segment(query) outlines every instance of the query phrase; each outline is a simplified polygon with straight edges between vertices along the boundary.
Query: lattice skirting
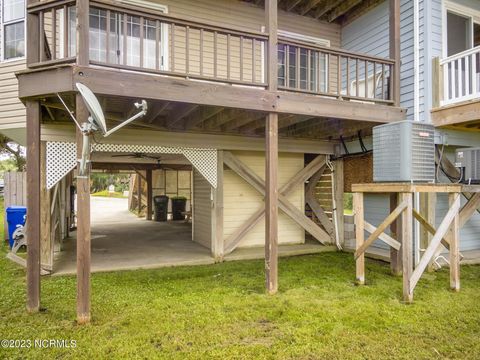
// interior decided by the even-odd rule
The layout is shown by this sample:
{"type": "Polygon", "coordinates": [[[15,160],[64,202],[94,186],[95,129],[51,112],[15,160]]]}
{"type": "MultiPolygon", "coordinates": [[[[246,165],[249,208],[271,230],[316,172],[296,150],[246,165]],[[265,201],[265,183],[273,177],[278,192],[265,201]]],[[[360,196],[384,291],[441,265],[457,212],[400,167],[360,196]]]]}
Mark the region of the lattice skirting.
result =
{"type": "MultiPolygon", "coordinates": [[[[107,144],[97,144],[92,145],[92,151],[103,152],[147,153],[156,154],[177,154],[184,155],[191,163],[194,168],[215,188],[217,187],[217,150],[206,148],[194,148],[166,147],[150,145],[107,144]]],[[[77,163],[76,144],[69,142],[47,142],[46,147],[46,162],[47,188],[51,189],[69,172],[75,168],[77,163]]]]}

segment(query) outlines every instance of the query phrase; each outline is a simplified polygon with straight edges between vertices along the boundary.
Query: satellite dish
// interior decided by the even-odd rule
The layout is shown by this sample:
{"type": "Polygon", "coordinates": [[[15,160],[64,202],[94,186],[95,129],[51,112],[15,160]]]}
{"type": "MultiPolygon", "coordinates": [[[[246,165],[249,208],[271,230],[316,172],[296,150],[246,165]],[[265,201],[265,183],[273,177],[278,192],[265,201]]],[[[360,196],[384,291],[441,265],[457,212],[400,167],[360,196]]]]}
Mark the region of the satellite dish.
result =
{"type": "Polygon", "coordinates": [[[107,132],[105,117],[103,111],[99,102],[97,98],[91,90],[86,86],[80,83],[76,83],[76,87],[80,93],[88,110],[89,110],[90,114],[89,120],[94,127],[98,129],[104,134],[107,132]]]}
{"type": "Polygon", "coordinates": [[[146,115],[148,107],[145,99],[138,103],[133,104],[137,109],[141,109],[138,113],[118,125],[110,130],[107,130],[104,113],[97,98],[91,90],[85,85],[80,83],[76,83],[76,87],[81,95],[86,106],[89,111],[90,115],[87,123],[79,124],[72,111],[67,106],[59,94],[56,95],[60,100],[77,126],[83,134],[83,140],[82,157],[79,161],[79,176],[88,176],[87,165],[91,149],[90,144],[90,136],[95,132],[99,130],[101,131],[103,136],[106,137],[133,121],[146,115]]]}

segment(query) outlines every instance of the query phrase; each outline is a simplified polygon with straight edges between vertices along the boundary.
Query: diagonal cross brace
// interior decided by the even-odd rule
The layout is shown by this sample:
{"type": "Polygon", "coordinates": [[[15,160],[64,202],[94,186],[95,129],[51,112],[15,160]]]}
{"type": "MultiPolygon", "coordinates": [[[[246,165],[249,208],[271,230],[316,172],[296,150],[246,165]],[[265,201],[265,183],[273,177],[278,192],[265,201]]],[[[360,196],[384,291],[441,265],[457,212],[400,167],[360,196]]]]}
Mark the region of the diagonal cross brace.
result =
{"type": "MultiPolygon", "coordinates": [[[[319,241],[324,244],[330,241],[330,236],[292,204],[286,197],[298,184],[302,184],[318,171],[318,169],[324,166],[325,162],[325,157],[318,156],[301,171],[294,176],[290,181],[279,189],[279,208],[319,241]]],[[[265,196],[265,182],[256,174],[230,152],[224,152],[224,161],[227,166],[234,171],[261,194],[265,196]]],[[[230,242],[227,238],[227,245],[225,249],[225,253],[231,252],[236,247],[243,236],[261,220],[264,216],[265,205],[263,204],[245,223],[239,230],[230,236],[230,242]]]]}
{"type": "Polygon", "coordinates": [[[355,260],[359,258],[366,250],[386,229],[405,209],[408,205],[406,201],[404,200],[397,206],[373,232],[365,242],[355,251],[354,256],[355,260]]]}
{"type": "Polygon", "coordinates": [[[460,209],[460,194],[457,194],[454,202],[445,216],[438,228],[429,245],[425,251],[419,263],[411,275],[409,283],[409,287],[410,293],[412,293],[421,276],[428,265],[430,261],[435,254],[438,247],[442,239],[446,234],[449,229],[452,222],[457,215],[460,209]]]}

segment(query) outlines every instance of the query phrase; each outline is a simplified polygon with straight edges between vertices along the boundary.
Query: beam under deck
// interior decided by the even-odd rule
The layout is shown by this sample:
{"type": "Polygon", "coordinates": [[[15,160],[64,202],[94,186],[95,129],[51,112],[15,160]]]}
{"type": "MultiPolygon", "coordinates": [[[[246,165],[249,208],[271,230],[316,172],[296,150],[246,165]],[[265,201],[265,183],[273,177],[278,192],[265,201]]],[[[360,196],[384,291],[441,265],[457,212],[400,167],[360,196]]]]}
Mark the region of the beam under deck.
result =
{"type": "Polygon", "coordinates": [[[441,107],[432,110],[431,116],[433,124],[437,127],[447,127],[454,128],[461,130],[480,131],[480,102],[479,98],[474,100],[468,101],[441,107]]]}
{"type": "Polygon", "coordinates": [[[90,87],[94,93],[106,96],[115,96],[128,97],[136,99],[143,98],[152,100],[169,101],[216,106],[228,108],[238,108],[247,110],[291,114],[351,120],[385,123],[403,120],[406,115],[406,110],[399,107],[362,102],[342,100],[307,94],[284,91],[276,91],[211,82],[203,82],[174,77],[122,71],[117,69],[71,65],[64,65],[44,70],[24,71],[16,74],[19,80],[19,97],[24,100],[28,98],[39,98],[58,93],[76,91],[75,82],[81,82],[90,87]]]}

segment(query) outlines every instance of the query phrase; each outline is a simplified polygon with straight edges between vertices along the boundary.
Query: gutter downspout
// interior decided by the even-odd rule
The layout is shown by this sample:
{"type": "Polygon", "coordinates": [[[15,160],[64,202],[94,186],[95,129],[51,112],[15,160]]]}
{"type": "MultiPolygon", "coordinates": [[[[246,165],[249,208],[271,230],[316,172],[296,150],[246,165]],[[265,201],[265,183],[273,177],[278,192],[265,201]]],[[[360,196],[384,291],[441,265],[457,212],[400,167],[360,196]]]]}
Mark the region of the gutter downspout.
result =
{"type": "MultiPolygon", "coordinates": [[[[413,0],[413,17],[414,57],[414,112],[414,121],[421,121],[420,116],[420,37],[420,0],[413,0]]],[[[420,225],[418,222],[414,222],[414,257],[415,267],[420,262],[420,225]]],[[[428,48],[428,44],[425,44],[425,31],[429,30],[425,28],[428,15],[426,9],[428,6],[424,1],[422,2],[424,9],[424,27],[423,29],[425,50],[424,59],[427,58],[427,53],[426,48],[428,48]]],[[[420,210],[420,193],[414,193],[414,208],[418,213],[420,210]]],[[[425,66],[424,69],[424,85],[426,80],[425,75],[429,76],[425,72],[425,66]]],[[[424,86],[424,95],[425,93],[426,86],[424,86]]],[[[426,113],[424,110],[424,117],[426,113]]]]}

